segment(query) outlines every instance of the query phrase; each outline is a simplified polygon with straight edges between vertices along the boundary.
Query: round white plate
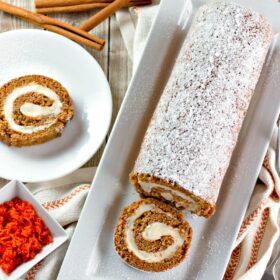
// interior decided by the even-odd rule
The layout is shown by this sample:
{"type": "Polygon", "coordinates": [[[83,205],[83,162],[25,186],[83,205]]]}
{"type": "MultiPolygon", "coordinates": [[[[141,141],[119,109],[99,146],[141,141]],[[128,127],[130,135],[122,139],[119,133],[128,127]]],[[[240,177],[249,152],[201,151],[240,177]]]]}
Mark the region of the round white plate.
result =
{"type": "Polygon", "coordinates": [[[112,112],[112,101],[110,89],[106,78],[101,68],[96,61],[87,51],[77,44],[64,37],[48,31],[30,29],[11,31],[0,34],[0,86],[11,79],[24,75],[31,74],[45,75],[58,81],[67,89],[74,103],[75,113],[73,120],[68,123],[61,137],[40,145],[20,148],[9,147],[0,142],[0,177],[8,179],[16,179],[26,182],[36,182],[54,179],[65,175],[80,167],[94,155],[104,140],[109,128],[112,112]]]}

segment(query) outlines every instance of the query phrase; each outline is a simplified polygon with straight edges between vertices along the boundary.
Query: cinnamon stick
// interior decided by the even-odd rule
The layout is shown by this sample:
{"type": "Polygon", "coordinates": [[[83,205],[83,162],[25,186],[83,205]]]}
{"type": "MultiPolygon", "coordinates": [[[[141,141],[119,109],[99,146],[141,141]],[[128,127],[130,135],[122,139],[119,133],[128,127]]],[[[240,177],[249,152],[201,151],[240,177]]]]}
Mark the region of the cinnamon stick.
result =
{"type": "Polygon", "coordinates": [[[103,3],[110,3],[114,1],[112,0],[35,0],[35,4],[36,8],[40,8],[55,7],[62,7],[79,5],[84,4],[103,3]]]}
{"type": "Polygon", "coordinates": [[[57,33],[75,41],[79,43],[82,43],[90,47],[101,50],[106,42],[102,39],[71,25],[67,23],[59,21],[55,19],[23,9],[13,5],[0,1],[0,10],[18,17],[23,19],[36,25],[46,29],[57,33]]]}
{"type": "Polygon", "coordinates": [[[82,30],[89,31],[92,29],[107,18],[111,16],[116,11],[123,7],[124,3],[126,3],[130,0],[116,0],[113,2],[109,4],[111,5],[109,5],[100,11],[96,14],[91,17],[83,23],[80,27],[82,30]]]}
{"type": "Polygon", "coordinates": [[[36,11],[41,14],[60,13],[67,13],[82,12],[99,8],[103,8],[107,6],[108,4],[104,2],[105,3],[96,3],[86,4],[82,4],[67,6],[48,7],[41,8],[37,8],[36,11]]]}
{"type": "MultiPolygon", "coordinates": [[[[62,13],[67,13],[82,12],[91,10],[96,9],[104,8],[106,7],[114,1],[112,0],[69,0],[65,2],[63,1],[65,0],[56,0],[52,1],[44,0],[37,0],[35,1],[36,11],[41,14],[62,13]]],[[[132,2],[126,5],[123,5],[123,7],[127,7],[134,6],[134,2],[132,2]]],[[[147,2],[148,5],[151,2],[147,2]]],[[[145,1],[144,4],[146,3],[145,1]]]]}
{"type": "MultiPolygon", "coordinates": [[[[41,14],[62,13],[67,13],[82,12],[99,8],[104,8],[110,5],[115,0],[35,0],[36,11],[41,14]]],[[[133,0],[129,1],[123,1],[122,7],[129,7],[137,5],[146,5],[151,4],[151,0],[133,0]]]]}

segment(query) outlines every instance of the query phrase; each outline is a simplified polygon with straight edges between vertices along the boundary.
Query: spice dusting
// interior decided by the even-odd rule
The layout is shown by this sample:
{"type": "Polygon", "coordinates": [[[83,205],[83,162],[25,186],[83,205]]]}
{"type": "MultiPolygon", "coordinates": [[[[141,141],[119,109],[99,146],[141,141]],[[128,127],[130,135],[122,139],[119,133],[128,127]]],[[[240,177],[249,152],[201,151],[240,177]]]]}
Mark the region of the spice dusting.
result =
{"type": "Polygon", "coordinates": [[[19,265],[32,259],[39,253],[42,251],[42,247],[52,242],[53,238],[48,228],[37,214],[35,210],[31,204],[18,198],[15,198],[10,201],[4,203],[0,205],[0,265],[3,271],[7,274],[9,274],[16,269],[19,265]]]}

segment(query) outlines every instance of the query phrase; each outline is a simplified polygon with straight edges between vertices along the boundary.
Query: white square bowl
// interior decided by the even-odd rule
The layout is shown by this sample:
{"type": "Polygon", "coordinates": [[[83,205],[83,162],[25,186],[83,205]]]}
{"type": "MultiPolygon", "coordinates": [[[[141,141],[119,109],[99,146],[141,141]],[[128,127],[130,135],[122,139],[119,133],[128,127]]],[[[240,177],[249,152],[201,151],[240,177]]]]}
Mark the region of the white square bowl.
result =
{"type": "Polygon", "coordinates": [[[42,251],[33,259],[27,262],[22,264],[15,269],[12,273],[8,275],[0,268],[0,280],[15,280],[19,278],[28,271],[35,265],[56,249],[65,242],[68,238],[67,234],[57,221],[53,218],[51,216],[41,205],[34,197],[32,193],[21,182],[14,180],[9,183],[3,187],[0,191],[0,204],[11,200],[16,197],[17,197],[32,204],[37,214],[41,217],[45,224],[49,229],[53,237],[53,242],[43,247],[42,251]]]}

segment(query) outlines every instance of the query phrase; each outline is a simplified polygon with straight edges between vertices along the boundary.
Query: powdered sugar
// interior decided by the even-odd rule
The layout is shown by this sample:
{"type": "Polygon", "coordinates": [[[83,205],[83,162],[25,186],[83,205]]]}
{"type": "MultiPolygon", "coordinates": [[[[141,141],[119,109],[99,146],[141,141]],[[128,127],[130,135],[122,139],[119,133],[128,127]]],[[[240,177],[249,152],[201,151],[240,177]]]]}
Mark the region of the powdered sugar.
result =
{"type": "Polygon", "coordinates": [[[211,203],[215,203],[225,173],[253,92],[259,76],[272,34],[270,25],[262,16],[232,3],[213,2],[200,9],[194,20],[189,34],[183,46],[168,83],[163,93],[145,136],[138,158],[135,165],[134,172],[151,174],[160,178],[172,181],[211,203]]]}

